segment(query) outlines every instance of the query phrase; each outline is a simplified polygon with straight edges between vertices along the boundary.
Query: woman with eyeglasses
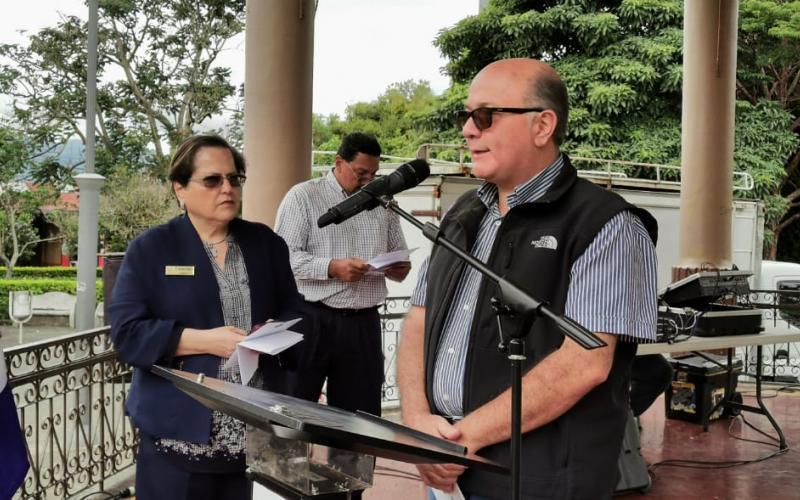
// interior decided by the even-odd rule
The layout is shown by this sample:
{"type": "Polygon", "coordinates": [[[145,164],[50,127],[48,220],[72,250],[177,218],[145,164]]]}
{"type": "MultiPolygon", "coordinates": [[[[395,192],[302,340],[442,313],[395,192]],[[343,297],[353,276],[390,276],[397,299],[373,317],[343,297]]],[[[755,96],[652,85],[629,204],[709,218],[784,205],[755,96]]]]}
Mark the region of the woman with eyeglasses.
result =
{"type": "MultiPolygon", "coordinates": [[[[172,383],[149,372],[150,366],[159,365],[212,376],[231,382],[241,382],[238,371],[223,366],[252,326],[270,320],[295,318],[302,302],[291,271],[286,243],[267,226],[238,219],[245,173],[244,157],[217,135],[196,135],[177,146],[168,171],[176,199],[186,213],[160,226],[151,228],[130,243],[115,284],[110,311],[113,343],[122,360],[135,368],[126,409],[141,434],[136,476],[137,497],[148,499],[238,499],[251,497],[251,485],[244,475],[244,424],[238,420],[207,408],[175,388],[172,383]]],[[[280,391],[283,375],[277,359],[264,355],[250,385],[280,391]]]]}

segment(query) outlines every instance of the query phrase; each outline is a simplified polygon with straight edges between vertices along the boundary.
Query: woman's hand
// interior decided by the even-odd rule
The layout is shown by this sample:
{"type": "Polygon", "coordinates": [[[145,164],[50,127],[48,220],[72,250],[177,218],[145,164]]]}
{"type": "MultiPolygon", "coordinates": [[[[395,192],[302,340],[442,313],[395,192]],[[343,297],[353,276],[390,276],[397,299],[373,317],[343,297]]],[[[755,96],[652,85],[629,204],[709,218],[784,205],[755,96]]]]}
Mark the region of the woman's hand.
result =
{"type": "Polygon", "coordinates": [[[217,328],[205,330],[200,330],[188,328],[183,330],[175,355],[179,356],[197,354],[211,354],[223,358],[229,358],[233,353],[238,343],[245,339],[246,334],[243,330],[229,326],[223,326],[217,328]]]}

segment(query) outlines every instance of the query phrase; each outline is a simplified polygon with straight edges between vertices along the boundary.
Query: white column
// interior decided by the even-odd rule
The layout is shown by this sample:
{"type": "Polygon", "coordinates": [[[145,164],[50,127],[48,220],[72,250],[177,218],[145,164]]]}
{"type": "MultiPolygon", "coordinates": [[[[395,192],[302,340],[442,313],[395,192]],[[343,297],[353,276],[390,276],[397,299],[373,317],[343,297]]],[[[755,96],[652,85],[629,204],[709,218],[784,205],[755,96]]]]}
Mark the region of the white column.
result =
{"type": "MultiPolygon", "coordinates": [[[[684,42],[682,124],[682,169],[678,267],[688,270],[709,266],[723,269],[732,267],[731,238],[732,176],[734,141],[734,125],[738,0],[733,0],[684,1],[684,42]]],[[[662,234],[663,239],[671,236],[662,234]]]]}
{"type": "Polygon", "coordinates": [[[244,119],[245,125],[244,142],[245,154],[248,162],[247,181],[244,189],[243,214],[245,219],[262,222],[272,226],[280,201],[291,186],[310,177],[311,159],[311,134],[315,0],[247,0],[246,35],[245,98],[244,119]]]}

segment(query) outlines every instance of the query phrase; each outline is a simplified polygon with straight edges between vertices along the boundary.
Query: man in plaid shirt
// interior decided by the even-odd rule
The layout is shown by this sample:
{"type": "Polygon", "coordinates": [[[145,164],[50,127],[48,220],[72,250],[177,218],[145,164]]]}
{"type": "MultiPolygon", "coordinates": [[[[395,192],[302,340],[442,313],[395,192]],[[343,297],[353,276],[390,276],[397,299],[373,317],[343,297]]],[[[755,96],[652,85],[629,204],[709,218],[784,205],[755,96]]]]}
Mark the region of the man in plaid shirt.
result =
{"type": "Polygon", "coordinates": [[[351,411],[360,410],[379,415],[383,374],[383,359],[378,306],[385,300],[387,293],[385,278],[402,282],[410,270],[410,263],[401,263],[380,272],[371,269],[367,264],[368,260],[380,254],[407,248],[397,215],[381,208],[362,212],[340,224],[318,229],[316,222],[320,216],[373,180],[378,170],[381,150],[376,138],[356,131],[344,137],[337,153],[334,168],[325,175],[296,185],[287,193],[280,206],[276,222],[276,232],[285,239],[289,247],[291,264],[299,291],[305,296],[308,312],[315,322],[315,327],[298,346],[298,365],[289,389],[291,395],[314,401],[318,400],[326,377],[328,404],[351,411]]]}

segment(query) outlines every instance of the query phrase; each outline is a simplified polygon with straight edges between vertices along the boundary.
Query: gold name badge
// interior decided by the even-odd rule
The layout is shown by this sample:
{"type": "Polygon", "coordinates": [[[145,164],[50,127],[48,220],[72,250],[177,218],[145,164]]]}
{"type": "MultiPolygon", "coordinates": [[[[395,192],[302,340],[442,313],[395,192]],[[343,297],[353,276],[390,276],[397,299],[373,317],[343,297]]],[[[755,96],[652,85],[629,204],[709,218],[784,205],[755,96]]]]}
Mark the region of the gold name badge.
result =
{"type": "Polygon", "coordinates": [[[195,266],[165,266],[165,276],[195,276],[195,266]]]}

